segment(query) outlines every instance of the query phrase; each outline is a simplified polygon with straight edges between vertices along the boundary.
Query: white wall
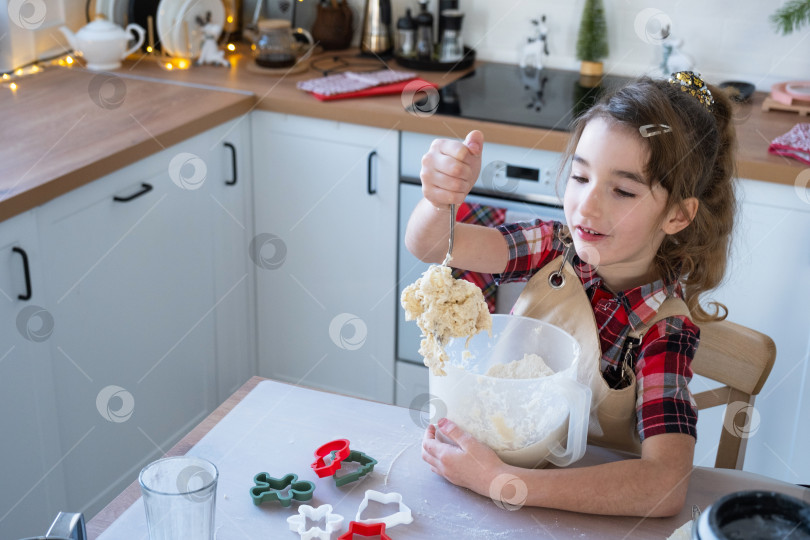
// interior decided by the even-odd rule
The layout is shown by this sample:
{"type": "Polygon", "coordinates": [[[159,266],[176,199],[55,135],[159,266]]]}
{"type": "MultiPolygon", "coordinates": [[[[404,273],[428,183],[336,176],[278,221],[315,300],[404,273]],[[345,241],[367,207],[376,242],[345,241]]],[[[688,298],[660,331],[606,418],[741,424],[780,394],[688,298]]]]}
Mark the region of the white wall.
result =
{"type": "MultiPolygon", "coordinates": [[[[678,1],[604,0],[607,19],[610,56],[605,60],[606,70],[617,74],[633,76],[654,72],[661,60],[661,46],[645,41],[643,32],[636,32],[635,24],[646,22],[650,7],[662,12],[657,20],[670,20],[673,34],[684,40],[683,52],[693,58],[696,67],[709,81],[742,80],[754,83],[759,90],[768,90],[774,82],[810,78],[810,26],[784,37],[771,28],[768,18],[785,1],[741,0],[682,0],[678,1]]],[[[479,59],[517,64],[520,48],[532,31],[530,20],[543,14],[547,16],[550,57],[546,63],[551,68],[578,69],[579,64],[575,57],[575,46],[584,0],[562,2],[545,0],[459,0],[460,7],[465,13],[463,35],[466,43],[476,49],[479,59]]],[[[64,0],[69,27],[78,28],[83,19],[85,0],[64,0]]],[[[415,14],[418,9],[417,0],[392,0],[394,21],[410,7],[415,14]]],[[[355,13],[355,42],[358,37],[366,0],[348,0],[355,13]]],[[[307,20],[312,19],[315,0],[303,0],[307,5],[297,7],[307,20]]],[[[243,0],[243,10],[251,13],[256,0],[243,0]]],[[[437,0],[431,0],[430,6],[434,15],[437,0]]]]}
{"type": "MultiPolygon", "coordinates": [[[[742,80],[752,82],[761,90],[769,90],[771,84],[784,80],[810,79],[810,27],[785,37],[774,32],[767,18],[784,2],[769,0],[684,0],[678,1],[604,0],[608,29],[610,56],[605,60],[606,70],[622,75],[637,76],[655,70],[662,59],[660,46],[648,43],[635,30],[636,19],[645,21],[644,9],[653,7],[663,12],[663,18],[671,20],[673,34],[684,39],[683,52],[692,57],[696,67],[709,81],[742,80]]],[[[517,64],[519,51],[532,29],[530,20],[546,13],[549,32],[549,68],[578,69],[579,64],[575,57],[575,46],[584,0],[564,2],[545,0],[459,0],[460,7],[465,13],[463,35],[466,43],[476,49],[479,59],[517,64]]],[[[395,18],[404,13],[406,6],[417,12],[417,0],[393,0],[395,18]]],[[[366,0],[350,0],[360,14],[366,0]]],[[[431,6],[435,12],[436,0],[431,0],[431,6]]]]}

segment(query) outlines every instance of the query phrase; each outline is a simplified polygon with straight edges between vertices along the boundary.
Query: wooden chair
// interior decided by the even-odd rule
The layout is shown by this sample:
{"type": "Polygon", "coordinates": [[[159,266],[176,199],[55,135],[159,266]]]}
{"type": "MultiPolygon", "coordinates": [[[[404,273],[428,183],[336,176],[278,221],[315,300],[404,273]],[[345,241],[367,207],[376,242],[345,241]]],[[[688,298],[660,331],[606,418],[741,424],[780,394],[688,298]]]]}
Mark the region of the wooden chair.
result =
{"type": "Polygon", "coordinates": [[[742,469],[747,438],[736,416],[754,404],[755,397],[761,390],[772,368],[776,355],[776,348],[772,339],[764,334],[729,321],[700,324],[700,343],[691,367],[695,373],[726,385],[694,395],[699,410],[722,405],[726,407],[715,466],[719,468],[742,469]]]}

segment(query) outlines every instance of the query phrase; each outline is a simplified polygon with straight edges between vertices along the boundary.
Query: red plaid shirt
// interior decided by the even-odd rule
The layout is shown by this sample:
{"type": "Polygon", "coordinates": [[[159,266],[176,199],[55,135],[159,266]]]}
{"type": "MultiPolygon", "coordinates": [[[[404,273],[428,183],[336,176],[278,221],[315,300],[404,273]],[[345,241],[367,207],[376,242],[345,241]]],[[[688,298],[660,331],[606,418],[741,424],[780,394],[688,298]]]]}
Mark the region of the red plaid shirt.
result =
{"type": "MultiPolygon", "coordinates": [[[[699,342],[699,328],[686,317],[676,316],[659,321],[644,333],[634,361],[634,369],[637,379],[637,428],[642,441],[648,436],[664,433],[685,433],[696,437],[697,408],[688,387],[692,374],[690,366],[699,342]]],[[[644,324],[652,319],[661,303],[669,296],[683,297],[678,281],[667,284],[662,280],[614,294],[607,289],[592,267],[574,255],[573,266],[592,304],[601,345],[601,369],[606,378],[618,367],[627,343],[629,330],[644,324]]],[[[557,235],[562,223],[536,220],[532,222],[508,224],[498,227],[509,245],[509,261],[504,272],[496,277],[499,283],[528,280],[539,269],[564,252],[564,246],[557,235]]]]}

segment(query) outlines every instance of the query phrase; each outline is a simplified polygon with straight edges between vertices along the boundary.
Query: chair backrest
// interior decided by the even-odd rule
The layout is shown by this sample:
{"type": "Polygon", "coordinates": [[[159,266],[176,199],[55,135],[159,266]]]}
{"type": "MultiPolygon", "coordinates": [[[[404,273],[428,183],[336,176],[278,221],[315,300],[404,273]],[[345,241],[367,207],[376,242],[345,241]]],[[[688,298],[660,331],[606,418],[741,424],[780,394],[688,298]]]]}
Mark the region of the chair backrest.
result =
{"type": "Polygon", "coordinates": [[[771,371],[776,355],[776,348],[772,339],[764,334],[729,321],[700,323],[700,343],[695,357],[691,365],[694,373],[719,382],[725,386],[694,395],[699,410],[722,405],[726,407],[715,466],[719,468],[742,469],[748,435],[746,429],[750,420],[755,397],[759,393],[771,371]],[[744,421],[743,426],[739,422],[741,415],[744,421]]]}

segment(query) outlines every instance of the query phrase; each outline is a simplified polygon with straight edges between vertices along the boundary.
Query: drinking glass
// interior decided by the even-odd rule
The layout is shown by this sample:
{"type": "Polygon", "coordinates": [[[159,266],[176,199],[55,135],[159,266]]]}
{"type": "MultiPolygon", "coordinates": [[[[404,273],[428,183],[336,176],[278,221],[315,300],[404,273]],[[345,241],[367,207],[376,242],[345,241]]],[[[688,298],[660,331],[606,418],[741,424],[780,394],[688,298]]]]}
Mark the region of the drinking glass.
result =
{"type": "Polygon", "coordinates": [[[149,464],[140,473],[139,478],[146,515],[150,540],[213,540],[216,490],[218,471],[214,464],[202,458],[187,456],[179,456],[161,459],[149,464]]]}

